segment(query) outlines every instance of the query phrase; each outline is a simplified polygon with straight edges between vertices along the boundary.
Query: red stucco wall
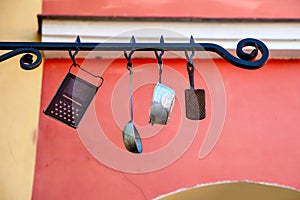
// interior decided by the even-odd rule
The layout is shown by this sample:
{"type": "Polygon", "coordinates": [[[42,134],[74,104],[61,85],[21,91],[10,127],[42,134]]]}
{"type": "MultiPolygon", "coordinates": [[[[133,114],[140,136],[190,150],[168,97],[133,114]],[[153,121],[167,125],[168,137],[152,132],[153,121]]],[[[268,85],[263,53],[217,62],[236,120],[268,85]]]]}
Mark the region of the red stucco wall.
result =
{"type": "MultiPolygon", "coordinates": [[[[264,182],[275,183],[300,189],[299,179],[300,157],[300,128],[298,124],[300,117],[300,95],[299,68],[300,60],[270,60],[262,69],[251,71],[236,68],[222,60],[195,60],[195,65],[204,72],[196,73],[196,88],[205,88],[207,95],[207,118],[200,122],[197,129],[187,127],[186,131],[182,135],[182,144],[187,139],[191,139],[191,134],[196,130],[196,135],[191,144],[176,161],[159,170],[154,170],[147,173],[129,173],[114,169],[94,158],[83,144],[81,139],[98,131],[93,129],[88,132],[73,129],[40,113],[39,132],[33,194],[33,199],[149,199],[185,187],[191,187],[198,184],[227,180],[250,180],[258,182],[264,182]],[[222,80],[226,95],[225,101],[226,111],[224,125],[216,144],[210,153],[203,158],[199,159],[199,150],[205,139],[210,123],[216,116],[212,116],[212,109],[216,109],[212,103],[213,92],[218,94],[218,88],[209,87],[207,80],[214,80],[214,74],[209,73],[210,67],[216,67],[222,80]]],[[[152,152],[158,151],[178,136],[178,129],[182,125],[184,117],[183,92],[182,88],[188,88],[186,68],[184,60],[165,60],[165,66],[163,73],[163,80],[165,84],[175,89],[177,93],[175,108],[170,123],[160,131],[147,125],[149,108],[154,83],[145,84],[137,89],[134,94],[134,120],[138,127],[148,127],[149,132],[140,131],[142,137],[151,134],[151,130],[158,131],[156,135],[143,140],[145,153],[140,155],[128,154],[122,143],[121,127],[117,124],[119,110],[127,110],[128,97],[127,93],[128,89],[126,61],[121,59],[113,62],[102,75],[106,80],[96,95],[94,103],[90,108],[95,109],[96,117],[108,140],[126,156],[121,157],[100,145],[92,148],[103,150],[103,155],[107,155],[117,163],[130,161],[131,157],[138,158],[135,164],[143,167],[142,159],[152,152]],[[187,79],[184,83],[168,77],[174,71],[181,77],[187,79]],[[113,101],[126,102],[115,105],[113,101]],[[123,77],[125,82],[119,83],[123,77]]],[[[41,110],[45,109],[66,74],[71,60],[49,59],[45,61],[41,102],[41,110]]],[[[157,78],[157,65],[155,60],[134,60],[135,69],[134,78],[139,80],[148,79],[155,82],[157,78]],[[151,70],[146,73],[144,66],[148,62],[151,70]]],[[[84,60],[84,65],[97,73],[107,65],[108,60],[84,60]]],[[[84,116],[81,126],[89,124],[90,117],[84,116]]],[[[165,159],[163,154],[152,158],[152,162],[165,159]]],[[[129,116],[125,115],[124,125],[129,116]]]]}
{"type": "Polygon", "coordinates": [[[93,0],[85,1],[84,5],[81,0],[73,1],[75,0],[43,0],[43,15],[59,15],[82,16],[112,16],[135,17],[178,17],[207,18],[251,18],[281,19],[300,18],[300,4],[298,0],[294,0],[276,1],[276,3],[272,0],[254,0],[250,1],[230,0],[214,0],[210,1],[204,0],[191,0],[183,3],[182,1],[178,0],[155,0],[130,1],[120,0],[93,0]]]}

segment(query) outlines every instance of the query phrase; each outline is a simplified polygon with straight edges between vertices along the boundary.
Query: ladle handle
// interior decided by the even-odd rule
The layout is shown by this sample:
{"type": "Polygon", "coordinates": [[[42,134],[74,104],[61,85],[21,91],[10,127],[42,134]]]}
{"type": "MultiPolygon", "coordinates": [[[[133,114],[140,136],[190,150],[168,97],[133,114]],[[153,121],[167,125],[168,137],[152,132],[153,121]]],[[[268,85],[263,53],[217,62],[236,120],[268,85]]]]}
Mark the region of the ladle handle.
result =
{"type": "Polygon", "coordinates": [[[132,68],[129,68],[130,78],[130,89],[129,93],[130,97],[129,96],[130,100],[129,98],[130,104],[130,120],[133,121],[133,109],[132,94],[132,89],[133,91],[132,86],[132,76],[133,72],[132,68]]]}

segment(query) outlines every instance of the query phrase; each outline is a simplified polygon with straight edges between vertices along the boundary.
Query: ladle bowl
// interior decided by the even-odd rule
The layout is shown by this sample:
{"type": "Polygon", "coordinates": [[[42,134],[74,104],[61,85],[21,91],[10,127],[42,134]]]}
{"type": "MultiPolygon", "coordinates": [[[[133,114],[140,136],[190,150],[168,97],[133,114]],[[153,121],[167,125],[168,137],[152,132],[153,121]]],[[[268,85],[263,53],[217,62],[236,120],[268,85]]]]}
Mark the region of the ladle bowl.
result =
{"type": "Polygon", "coordinates": [[[135,126],[132,121],[129,121],[124,128],[122,132],[123,140],[123,142],[126,148],[129,152],[136,153],[142,153],[143,148],[142,147],[142,142],[139,134],[135,126]]]}

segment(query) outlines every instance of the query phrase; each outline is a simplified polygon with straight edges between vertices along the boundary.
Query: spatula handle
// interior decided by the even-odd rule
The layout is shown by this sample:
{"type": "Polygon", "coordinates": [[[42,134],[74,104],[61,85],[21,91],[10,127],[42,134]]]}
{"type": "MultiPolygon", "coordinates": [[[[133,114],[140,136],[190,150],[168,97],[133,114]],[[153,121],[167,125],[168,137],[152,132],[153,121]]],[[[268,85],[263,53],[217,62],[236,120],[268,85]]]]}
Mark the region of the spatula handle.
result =
{"type": "Polygon", "coordinates": [[[187,69],[189,77],[190,86],[191,87],[189,88],[194,90],[194,65],[192,63],[188,62],[187,62],[187,69]]]}

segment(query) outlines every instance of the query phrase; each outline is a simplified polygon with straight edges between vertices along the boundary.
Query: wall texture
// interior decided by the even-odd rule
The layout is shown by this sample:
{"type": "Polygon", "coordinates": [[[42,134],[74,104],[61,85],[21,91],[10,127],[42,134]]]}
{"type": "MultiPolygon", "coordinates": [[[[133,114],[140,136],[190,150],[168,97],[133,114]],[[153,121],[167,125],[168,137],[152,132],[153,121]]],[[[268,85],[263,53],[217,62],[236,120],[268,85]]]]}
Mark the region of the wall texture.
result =
{"type": "MultiPolygon", "coordinates": [[[[41,113],[48,105],[68,71],[72,61],[68,59],[46,59],[44,65],[38,144],[33,195],[33,199],[73,199],[142,199],[151,199],[184,188],[191,188],[199,184],[203,184],[227,181],[239,182],[247,180],[257,183],[261,182],[299,189],[299,153],[300,129],[296,122],[300,120],[299,111],[299,86],[300,60],[271,60],[261,69],[252,71],[239,69],[221,59],[211,60],[194,60],[195,66],[202,70],[195,75],[195,88],[205,88],[207,96],[207,118],[199,122],[199,126],[195,127],[196,121],[186,119],[184,111],[184,89],[188,88],[186,61],[179,59],[164,59],[163,83],[176,91],[176,102],[170,121],[166,126],[148,125],[149,108],[154,84],[157,80],[157,64],[155,59],[134,59],[133,98],[134,122],[142,138],[144,151],[139,155],[127,153],[122,141],[122,129],[129,120],[128,105],[129,78],[125,59],[117,59],[108,65],[109,61],[104,59],[92,59],[76,60],[86,69],[96,74],[102,74],[105,80],[77,129],[73,129],[64,124],[41,113]],[[209,154],[199,157],[200,149],[206,140],[212,140],[216,132],[208,132],[209,128],[213,129],[222,122],[214,123],[221,113],[222,106],[215,104],[215,98],[221,99],[222,84],[211,84],[219,81],[211,70],[215,68],[219,71],[226,95],[225,103],[226,113],[224,124],[217,143],[209,154]],[[165,164],[170,158],[174,159],[172,163],[165,164]],[[178,151],[183,153],[177,158],[178,151]]],[[[232,189],[220,191],[215,186],[214,199],[232,199],[235,192],[228,193],[228,198],[224,198],[224,191],[237,191],[240,185],[236,185],[237,189],[232,189]]],[[[254,189],[257,193],[251,195],[253,200],[262,190],[258,187],[253,189],[249,188],[241,193],[248,197],[254,189]]],[[[288,196],[280,189],[279,192],[287,199],[298,199],[299,193],[295,192],[288,196]]],[[[213,199],[208,193],[199,193],[204,199],[213,199]]],[[[272,193],[267,196],[262,195],[261,199],[274,200],[272,193]]],[[[80,72],[78,76],[88,78],[87,74],[80,72]]],[[[263,186],[263,191],[269,189],[263,186]]]]}
{"type": "Polygon", "coordinates": [[[100,1],[96,0],[89,0],[88,3],[83,4],[82,1],[66,0],[43,0],[43,14],[46,15],[96,16],[112,16],[135,17],[176,17],[215,18],[244,18],[257,19],[261,18],[266,19],[284,19],[299,18],[299,9],[300,5],[297,0],[278,1],[275,5],[272,0],[254,0],[250,1],[228,0],[213,0],[209,1],[205,0],[191,0],[187,3],[183,3],[179,0],[143,0],[137,1],[115,0],[104,0],[100,1]]]}
{"type": "MultiPolygon", "coordinates": [[[[0,116],[0,156],[1,160],[0,169],[0,200],[24,200],[31,199],[35,159],[37,132],[38,113],[40,101],[40,92],[42,67],[31,71],[24,71],[19,66],[19,58],[16,57],[0,63],[0,91],[1,95],[0,102],[1,107],[0,116]]],[[[1,0],[0,5],[1,9],[0,16],[0,41],[38,41],[39,37],[37,31],[37,15],[41,10],[41,0],[1,0]]],[[[1,50],[1,55],[5,52],[1,50]]]]}

